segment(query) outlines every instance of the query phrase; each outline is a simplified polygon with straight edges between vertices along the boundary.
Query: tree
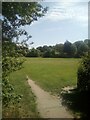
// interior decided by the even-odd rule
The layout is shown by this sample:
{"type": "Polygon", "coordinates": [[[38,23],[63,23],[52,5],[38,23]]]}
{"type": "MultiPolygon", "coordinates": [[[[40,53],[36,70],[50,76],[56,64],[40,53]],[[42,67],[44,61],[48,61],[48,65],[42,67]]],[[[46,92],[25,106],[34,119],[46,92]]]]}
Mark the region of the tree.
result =
{"type": "Polygon", "coordinates": [[[29,37],[26,31],[21,29],[18,29],[22,26],[26,25],[30,25],[32,22],[37,20],[39,16],[40,17],[43,16],[46,10],[47,9],[44,9],[41,5],[36,2],[3,2],[2,5],[2,9],[3,21],[2,26],[3,24],[3,36],[10,38],[17,37],[19,36],[17,35],[21,35],[23,34],[27,36],[27,38],[29,37]]]}
{"type": "Polygon", "coordinates": [[[64,44],[63,48],[64,56],[65,57],[74,57],[74,55],[76,51],[76,49],[74,45],[68,41],[67,40],[64,44]]]}
{"type": "Polygon", "coordinates": [[[63,44],[57,44],[54,46],[55,52],[55,56],[58,57],[63,57],[63,44]]]}
{"type": "Polygon", "coordinates": [[[43,57],[48,58],[50,57],[50,51],[48,50],[43,53],[43,57]]]}
{"type": "Polygon", "coordinates": [[[90,49],[90,39],[85,39],[84,42],[90,49]]]}
{"type": "Polygon", "coordinates": [[[43,51],[44,53],[43,48],[42,46],[35,48],[38,50],[40,58],[41,57],[43,57],[43,51]]]}
{"type": "Polygon", "coordinates": [[[39,57],[39,50],[38,50],[34,48],[30,49],[27,55],[27,57],[39,57]]]}
{"type": "Polygon", "coordinates": [[[31,36],[23,29],[21,29],[21,27],[26,25],[30,25],[33,21],[38,20],[38,18],[43,16],[47,9],[46,8],[44,9],[41,5],[36,2],[3,2],[2,5],[2,47],[3,45],[2,52],[2,74],[3,88],[2,92],[3,104],[4,107],[8,105],[12,100],[13,99],[15,103],[15,99],[18,97],[14,95],[13,89],[14,89],[12,85],[9,82],[9,80],[8,75],[12,72],[18,69],[20,69],[23,62],[21,58],[19,57],[23,54],[21,52],[20,54],[17,48],[23,48],[20,46],[26,46],[26,42],[31,36]],[[19,42],[18,39],[20,35],[25,35],[26,37],[27,38],[23,41],[19,42]]]}
{"type": "Polygon", "coordinates": [[[88,44],[87,46],[86,42],[80,41],[78,41],[73,44],[76,46],[77,50],[76,57],[82,57],[88,50],[88,44]]]}

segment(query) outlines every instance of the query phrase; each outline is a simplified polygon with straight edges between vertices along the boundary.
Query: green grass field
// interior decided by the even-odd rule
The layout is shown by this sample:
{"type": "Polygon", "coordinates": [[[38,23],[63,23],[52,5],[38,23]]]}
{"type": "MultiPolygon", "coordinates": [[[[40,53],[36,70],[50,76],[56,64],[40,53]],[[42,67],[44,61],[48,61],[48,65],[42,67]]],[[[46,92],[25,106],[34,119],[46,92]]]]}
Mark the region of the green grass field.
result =
{"type": "Polygon", "coordinates": [[[35,59],[31,58],[28,58],[24,64],[25,70],[25,74],[29,76],[32,80],[35,80],[37,84],[38,84],[44,89],[53,93],[57,93],[60,92],[61,88],[65,86],[69,86],[76,85],[77,80],[76,76],[77,77],[78,60],[79,61],[78,59],[60,58],[33,58],[35,59]]]}
{"type": "Polygon", "coordinates": [[[23,65],[23,67],[22,69],[15,72],[10,75],[10,82],[14,85],[16,93],[24,95],[21,101],[21,105],[22,105],[20,109],[20,116],[25,117],[38,117],[38,114],[36,108],[35,97],[31,90],[30,86],[27,83],[26,76],[29,76],[32,80],[37,81],[35,82],[45,90],[50,92],[54,94],[59,94],[62,87],[69,86],[75,86],[77,81],[77,70],[79,63],[80,59],[68,58],[26,58],[26,60],[23,65]]]}

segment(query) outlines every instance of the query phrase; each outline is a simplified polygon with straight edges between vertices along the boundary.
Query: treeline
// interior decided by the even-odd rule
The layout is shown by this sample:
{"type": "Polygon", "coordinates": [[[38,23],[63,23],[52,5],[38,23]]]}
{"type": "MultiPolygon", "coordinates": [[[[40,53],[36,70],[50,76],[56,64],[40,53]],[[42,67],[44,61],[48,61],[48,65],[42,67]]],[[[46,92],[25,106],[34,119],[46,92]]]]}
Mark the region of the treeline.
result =
{"type": "Polygon", "coordinates": [[[24,48],[24,53],[23,51],[24,56],[29,57],[38,57],[53,58],[63,58],[61,57],[66,58],[70,58],[75,57],[73,58],[78,58],[82,57],[85,53],[87,53],[90,46],[89,43],[90,45],[90,40],[88,39],[83,40],[85,41],[77,41],[73,43],[72,43],[68,41],[67,41],[63,44],[57,44],[54,46],[50,46],[44,45],[46,46],[40,46],[35,49],[35,48],[30,49],[26,48],[24,48]]]}

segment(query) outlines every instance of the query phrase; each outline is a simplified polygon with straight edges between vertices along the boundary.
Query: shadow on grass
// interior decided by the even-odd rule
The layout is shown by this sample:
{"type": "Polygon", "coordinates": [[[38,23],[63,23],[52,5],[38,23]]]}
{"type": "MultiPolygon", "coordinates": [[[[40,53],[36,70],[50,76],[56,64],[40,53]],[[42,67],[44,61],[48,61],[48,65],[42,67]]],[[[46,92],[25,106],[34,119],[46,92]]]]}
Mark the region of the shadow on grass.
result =
{"type": "Polygon", "coordinates": [[[80,115],[81,120],[87,120],[87,119],[89,116],[90,111],[89,113],[90,109],[89,111],[90,108],[89,105],[90,107],[89,103],[90,105],[90,99],[89,94],[90,92],[78,92],[78,90],[76,89],[71,89],[73,90],[66,91],[62,91],[61,93],[62,101],[62,105],[68,106],[66,107],[68,108],[75,114],[77,115],[75,116],[80,115]]]}

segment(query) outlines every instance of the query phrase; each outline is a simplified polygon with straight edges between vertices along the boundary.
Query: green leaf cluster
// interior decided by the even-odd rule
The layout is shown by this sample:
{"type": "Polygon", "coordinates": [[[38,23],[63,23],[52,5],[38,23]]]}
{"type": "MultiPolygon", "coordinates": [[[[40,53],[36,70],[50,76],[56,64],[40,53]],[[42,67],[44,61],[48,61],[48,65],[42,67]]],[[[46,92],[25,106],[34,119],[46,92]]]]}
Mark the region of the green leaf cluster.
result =
{"type": "Polygon", "coordinates": [[[77,86],[80,91],[90,91],[90,54],[88,53],[87,55],[83,57],[80,65],[78,69],[77,80],[78,78],[77,85],[77,86]]]}
{"type": "Polygon", "coordinates": [[[47,9],[46,8],[44,9],[39,3],[35,2],[3,2],[2,5],[2,39],[2,85],[3,83],[2,93],[3,107],[5,107],[9,105],[11,103],[15,103],[21,99],[21,95],[17,95],[15,94],[13,85],[10,84],[9,79],[9,75],[10,73],[15,71],[19,69],[21,69],[22,65],[24,61],[22,55],[23,57],[23,53],[22,48],[26,46],[27,46],[26,42],[30,37],[31,39],[31,35],[28,35],[28,34],[25,30],[21,28],[22,26],[29,25],[34,21],[38,20],[38,18],[43,16],[47,9]],[[20,42],[18,38],[22,35],[24,35],[26,36],[26,40],[20,42]],[[15,40],[16,38],[16,42],[15,40]]]}

